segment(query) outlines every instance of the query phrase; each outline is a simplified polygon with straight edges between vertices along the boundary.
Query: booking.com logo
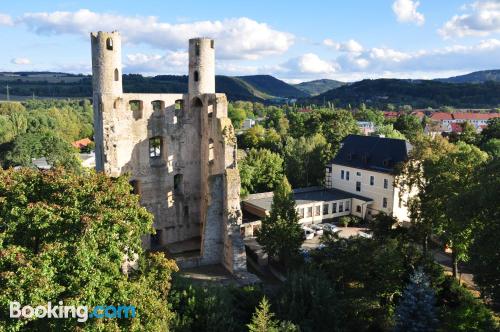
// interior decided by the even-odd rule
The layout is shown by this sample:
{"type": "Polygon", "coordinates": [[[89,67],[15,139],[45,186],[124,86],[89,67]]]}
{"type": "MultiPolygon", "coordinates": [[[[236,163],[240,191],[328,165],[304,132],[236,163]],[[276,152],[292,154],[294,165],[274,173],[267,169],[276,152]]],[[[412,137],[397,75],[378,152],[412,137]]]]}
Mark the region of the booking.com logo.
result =
{"type": "Polygon", "coordinates": [[[90,311],[88,306],[73,306],[63,305],[63,301],[59,301],[58,305],[53,305],[49,301],[46,306],[40,305],[35,307],[27,305],[23,306],[18,302],[14,301],[10,301],[10,318],[29,318],[33,317],[38,318],[77,318],[77,322],[84,322],[91,318],[134,318],[136,315],[136,307],[131,305],[126,306],[122,305],[116,306],[112,305],[106,306],[96,306],[90,311]]]}

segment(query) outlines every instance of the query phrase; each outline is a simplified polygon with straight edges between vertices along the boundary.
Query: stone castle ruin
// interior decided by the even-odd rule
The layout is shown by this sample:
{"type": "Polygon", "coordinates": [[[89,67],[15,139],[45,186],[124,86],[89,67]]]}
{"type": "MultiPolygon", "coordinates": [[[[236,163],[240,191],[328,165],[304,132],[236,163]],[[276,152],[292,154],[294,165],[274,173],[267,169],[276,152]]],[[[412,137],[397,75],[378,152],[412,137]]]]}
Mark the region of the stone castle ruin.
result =
{"type": "Polygon", "coordinates": [[[135,193],[139,195],[141,204],[153,214],[156,234],[143,240],[144,248],[152,250],[165,250],[174,255],[182,268],[221,263],[231,273],[246,272],[246,259],[243,241],[239,229],[241,222],[240,197],[240,180],[236,162],[236,140],[233,127],[227,115],[227,100],[225,94],[215,93],[215,49],[214,40],[206,38],[189,39],[189,88],[186,94],[164,94],[122,93],[121,35],[115,31],[91,33],[96,169],[114,177],[129,173],[135,193]]]}

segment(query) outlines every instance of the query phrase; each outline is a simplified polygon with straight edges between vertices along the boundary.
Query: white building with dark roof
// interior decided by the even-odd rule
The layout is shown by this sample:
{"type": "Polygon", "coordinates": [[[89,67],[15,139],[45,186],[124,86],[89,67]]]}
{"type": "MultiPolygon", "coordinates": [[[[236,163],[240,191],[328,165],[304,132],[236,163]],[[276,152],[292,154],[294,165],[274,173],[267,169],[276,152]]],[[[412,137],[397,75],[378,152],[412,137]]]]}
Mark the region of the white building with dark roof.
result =
{"type": "Polygon", "coordinates": [[[407,141],[403,140],[370,136],[349,135],[344,140],[338,153],[326,167],[325,183],[326,189],[339,190],[367,198],[371,201],[359,200],[353,196],[351,210],[352,214],[364,218],[368,218],[381,212],[397,217],[400,222],[409,221],[407,205],[408,195],[400,195],[399,188],[394,186],[396,166],[408,160],[408,155],[412,147],[407,141]]]}

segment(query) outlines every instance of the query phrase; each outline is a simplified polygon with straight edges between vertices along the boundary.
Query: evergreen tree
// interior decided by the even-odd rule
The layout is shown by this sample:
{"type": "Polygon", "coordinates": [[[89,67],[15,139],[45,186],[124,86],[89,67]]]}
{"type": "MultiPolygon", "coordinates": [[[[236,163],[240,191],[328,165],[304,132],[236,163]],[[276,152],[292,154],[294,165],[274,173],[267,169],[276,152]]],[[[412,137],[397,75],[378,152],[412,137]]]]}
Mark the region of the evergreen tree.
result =
{"type": "Polygon", "coordinates": [[[274,314],[270,310],[270,305],[266,297],[263,297],[255,313],[253,314],[251,323],[247,325],[250,332],[298,332],[299,330],[293,323],[286,321],[281,322],[274,319],[274,314]]]}
{"type": "Polygon", "coordinates": [[[435,295],[434,290],[430,287],[428,278],[422,270],[418,269],[412,276],[408,285],[404,291],[400,302],[396,309],[396,325],[394,331],[409,332],[418,332],[435,331],[437,322],[435,306],[435,295]]]}
{"type": "Polygon", "coordinates": [[[291,187],[286,177],[284,177],[277,186],[275,190],[270,213],[262,222],[262,226],[257,235],[257,241],[261,244],[268,255],[273,258],[278,258],[286,266],[289,261],[298,255],[301,246],[304,239],[304,234],[299,223],[299,218],[296,209],[291,187]]]}

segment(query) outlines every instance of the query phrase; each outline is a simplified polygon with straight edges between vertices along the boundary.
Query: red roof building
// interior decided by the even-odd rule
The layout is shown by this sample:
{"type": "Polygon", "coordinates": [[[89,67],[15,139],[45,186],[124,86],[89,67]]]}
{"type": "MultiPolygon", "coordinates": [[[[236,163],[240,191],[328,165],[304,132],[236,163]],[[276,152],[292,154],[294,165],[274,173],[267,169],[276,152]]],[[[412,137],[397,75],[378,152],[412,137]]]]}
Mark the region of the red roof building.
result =
{"type": "Polygon", "coordinates": [[[81,149],[81,148],[85,147],[91,143],[93,142],[88,138],[84,138],[79,140],[78,140],[71,143],[73,147],[81,149]]]}
{"type": "Polygon", "coordinates": [[[387,118],[397,118],[399,116],[399,112],[387,111],[382,112],[384,113],[384,117],[387,118]]]}

